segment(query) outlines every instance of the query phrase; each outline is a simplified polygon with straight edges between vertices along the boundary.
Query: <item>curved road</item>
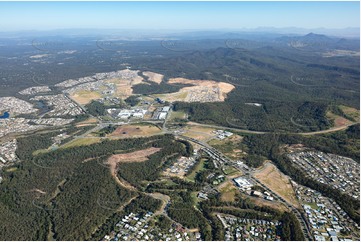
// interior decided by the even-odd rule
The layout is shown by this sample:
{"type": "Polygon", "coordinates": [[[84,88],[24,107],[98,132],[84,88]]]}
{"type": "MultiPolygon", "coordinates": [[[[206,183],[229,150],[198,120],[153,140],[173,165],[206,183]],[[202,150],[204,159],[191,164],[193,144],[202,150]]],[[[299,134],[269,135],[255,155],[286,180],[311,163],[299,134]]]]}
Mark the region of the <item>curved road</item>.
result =
{"type": "Polygon", "coordinates": [[[286,132],[278,131],[280,132],[264,131],[258,131],[242,129],[223,126],[214,125],[204,124],[193,122],[188,122],[187,125],[200,126],[219,129],[226,129],[245,133],[256,134],[265,134],[276,133],[285,134],[306,135],[304,136],[311,135],[315,135],[319,134],[335,132],[338,131],[343,130],[355,124],[360,123],[358,122],[353,122],[349,124],[346,124],[342,126],[338,127],[333,127],[329,129],[317,131],[309,132],[286,132]]]}

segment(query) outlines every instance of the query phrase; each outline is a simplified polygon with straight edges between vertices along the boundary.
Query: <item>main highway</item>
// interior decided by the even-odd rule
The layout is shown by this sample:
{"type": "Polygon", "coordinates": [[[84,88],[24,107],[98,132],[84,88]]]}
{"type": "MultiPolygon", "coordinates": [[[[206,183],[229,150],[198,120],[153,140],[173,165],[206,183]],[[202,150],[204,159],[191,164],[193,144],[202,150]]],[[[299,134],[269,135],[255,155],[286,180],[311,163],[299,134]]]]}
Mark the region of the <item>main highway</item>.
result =
{"type": "MultiPolygon", "coordinates": [[[[295,207],[265,185],[252,175],[249,168],[245,167],[237,166],[233,166],[242,172],[249,180],[255,184],[259,185],[275,197],[278,201],[282,203],[292,211],[296,217],[300,224],[303,232],[304,237],[308,240],[312,240],[312,235],[311,237],[310,229],[304,214],[302,213],[295,207]]],[[[203,142],[196,139],[181,135],[176,135],[176,138],[193,142],[201,146],[204,151],[212,158],[216,167],[221,167],[225,164],[235,164],[235,162],[226,157],[226,156],[216,149],[203,142]]]]}

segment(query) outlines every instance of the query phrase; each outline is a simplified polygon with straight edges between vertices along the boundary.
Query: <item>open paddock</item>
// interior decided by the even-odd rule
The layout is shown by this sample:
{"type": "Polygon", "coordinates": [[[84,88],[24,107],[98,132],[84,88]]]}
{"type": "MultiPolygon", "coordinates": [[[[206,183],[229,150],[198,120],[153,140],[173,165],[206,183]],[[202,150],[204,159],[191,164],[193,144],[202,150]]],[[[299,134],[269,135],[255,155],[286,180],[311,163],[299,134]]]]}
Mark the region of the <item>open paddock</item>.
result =
{"type": "Polygon", "coordinates": [[[161,129],[154,125],[150,124],[148,125],[124,125],[120,126],[113,132],[109,135],[109,137],[114,138],[123,138],[140,137],[156,135],[161,133],[161,129]]]}
{"type": "Polygon", "coordinates": [[[276,166],[274,166],[271,162],[267,162],[267,163],[259,169],[254,173],[254,177],[261,181],[263,183],[273,191],[276,193],[288,202],[295,206],[295,207],[299,207],[299,204],[296,197],[295,192],[289,179],[289,178],[279,171],[276,166]]]}

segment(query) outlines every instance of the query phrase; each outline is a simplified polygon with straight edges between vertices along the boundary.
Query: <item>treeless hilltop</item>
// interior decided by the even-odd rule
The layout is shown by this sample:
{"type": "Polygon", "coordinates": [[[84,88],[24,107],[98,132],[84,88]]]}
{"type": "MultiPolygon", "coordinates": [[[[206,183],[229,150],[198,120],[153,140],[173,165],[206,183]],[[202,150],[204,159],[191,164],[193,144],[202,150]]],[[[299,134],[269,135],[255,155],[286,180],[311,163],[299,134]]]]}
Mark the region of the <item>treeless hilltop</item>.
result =
{"type": "Polygon", "coordinates": [[[178,92],[166,94],[162,95],[161,97],[170,102],[174,101],[195,102],[217,102],[224,101],[228,93],[232,91],[235,87],[231,84],[223,82],[218,82],[211,80],[192,80],[184,78],[172,78],[168,80],[168,84],[182,84],[191,85],[193,86],[181,88],[178,92]]]}
{"type": "Polygon", "coordinates": [[[107,160],[107,164],[111,166],[116,166],[117,163],[126,162],[142,162],[148,160],[148,156],[153,154],[159,151],[162,148],[158,148],[152,147],[146,149],[128,153],[119,154],[113,155],[107,160]]]}
{"type": "Polygon", "coordinates": [[[164,75],[148,71],[142,73],[150,79],[148,80],[156,83],[159,84],[162,82],[164,75]]]}

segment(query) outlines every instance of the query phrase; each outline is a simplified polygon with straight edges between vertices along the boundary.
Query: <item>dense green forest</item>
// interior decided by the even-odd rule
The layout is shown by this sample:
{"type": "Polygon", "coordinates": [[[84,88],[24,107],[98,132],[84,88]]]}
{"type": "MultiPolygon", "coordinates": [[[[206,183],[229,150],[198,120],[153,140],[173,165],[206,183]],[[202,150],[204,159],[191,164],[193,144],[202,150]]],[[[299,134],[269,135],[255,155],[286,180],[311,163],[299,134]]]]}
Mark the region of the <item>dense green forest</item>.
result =
{"type": "MultiPolygon", "coordinates": [[[[163,152],[158,152],[154,158],[155,162],[174,152],[186,151],[185,145],[174,140],[172,135],[155,136],[146,138],[115,140],[106,140],[97,144],[57,150],[32,156],[32,151],[45,148],[50,144],[51,133],[19,138],[19,148],[17,153],[23,161],[3,170],[3,180],[0,187],[0,213],[2,218],[0,222],[0,238],[7,240],[45,240],[53,238],[59,240],[84,240],[89,239],[94,231],[109,219],[120,206],[139,194],[119,186],[111,176],[109,169],[104,163],[105,159],[116,151],[123,150],[127,152],[150,147],[161,147],[163,152]]],[[[147,205],[141,201],[149,198],[143,198],[138,205],[130,204],[129,210],[138,207],[145,210],[147,205]]],[[[153,167],[144,164],[143,171],[153,177],[153,167]]],[[[156,208],[160,201],[156,201],[157,205],[149,205],[156,208]]],[[[142,180],[150,177],[141,177],[142,180]]]]}
{"type": "Polygon", "coordinates": [[[94,116],[102,116],[106,114],[106,106],[102,103],[98,101],[92,101],[92,102],[86,105],[85,104],[85,109],[86,107],[88,113],[94,116]]]}
{"type": "Polygon", "coordinates": [[[132,95],[134,96],[130,96],[125,99],[124,98],[125,103],[131,106],[136,106],[140,101],[140,96],[136,95],[132,95]]]}
{"type": "Polygon", "coordinates": [[[231,93],[225,103],[188,103],[176,102],[174,105],[174,111],[187,111],[189,120],[203,123],[216,124],[235,128],[264,131],[290,131],[294,132],[307,131],[313,131],[325,129],[333,125],[326,118],[327,105],[323,103],[307,102],[291,102],[286,105],[282,102],[272,101],[268,101],[261,107],[253,106],[245,104],[246,100],[242,101],[237,98],[233,99],[234,93],[231,93]],[[234,101],[234,103],[229,102],[234,101]]]}
{"type": "Polygon", "coordinates": [[[189,156],[189,152],[186,148],[184,144],[178,141],[173,141],[164,139],[159,141],[153,146],[162,148],[161,150],[149,156],[148,155],[149,160],[145,162],[125,162],[120,164],[118,174],[123,178],[132,184],[137,187],[141,187],[141,181],[147,180],[148,181],[153,181],[159,177],[159,174],[168,163],[172,163],[177,158],[182,155],[185,156],[189,156]]]}
{"type": "Polygon", "coordinates": [[[176,84],[169,84],[165,82],[161,82],[160,84],[156,84],[153,82],[145,84],[138,84],[133,87],[133,92],[136,94],[156,94],[167,93],[176,92],[180,90],[180,89],[184,87],[190,86],[192,85],[176,84]]]}
{"type": "MultiPolygon", "coordinates": [[[[270,48],[262,48],[251,51],[245,51],[241,49],[222,48],[212,50],[191,52],[179,57],[175,57],[143,64],[142,66],[147,65],[150,70],[163,74],[167,77],[179,77],[227,82],[234,85],[235,89],[227,95],[225,102],[217,103],[187,103],[179,102],[174,105],[175,110],[184,110],[189,113],[189,119],[193,121],[253,130],[268,131],[275,131],[279,130],[300,132],[301,131],[313,131],[325,129],[332,125],[325,116],[326,111],[329,106],[342,104],[348,106],[359,108],[359,67],[359,59],[349,57],[347,61],[341,58],[337,60],[324,58],[308,53],[299,53],[284,49],[270,48]],[[245,103],[261,103],[262,107],[252,106],[245,103]],[[334,68],[337,64],[340,68],[334,68]]],[[[161,85],[151,85],[143,84],[135,87],[135,93],[142,94],[159,93],[176,91],[166,87],[166,81],[161,85]]]]}

